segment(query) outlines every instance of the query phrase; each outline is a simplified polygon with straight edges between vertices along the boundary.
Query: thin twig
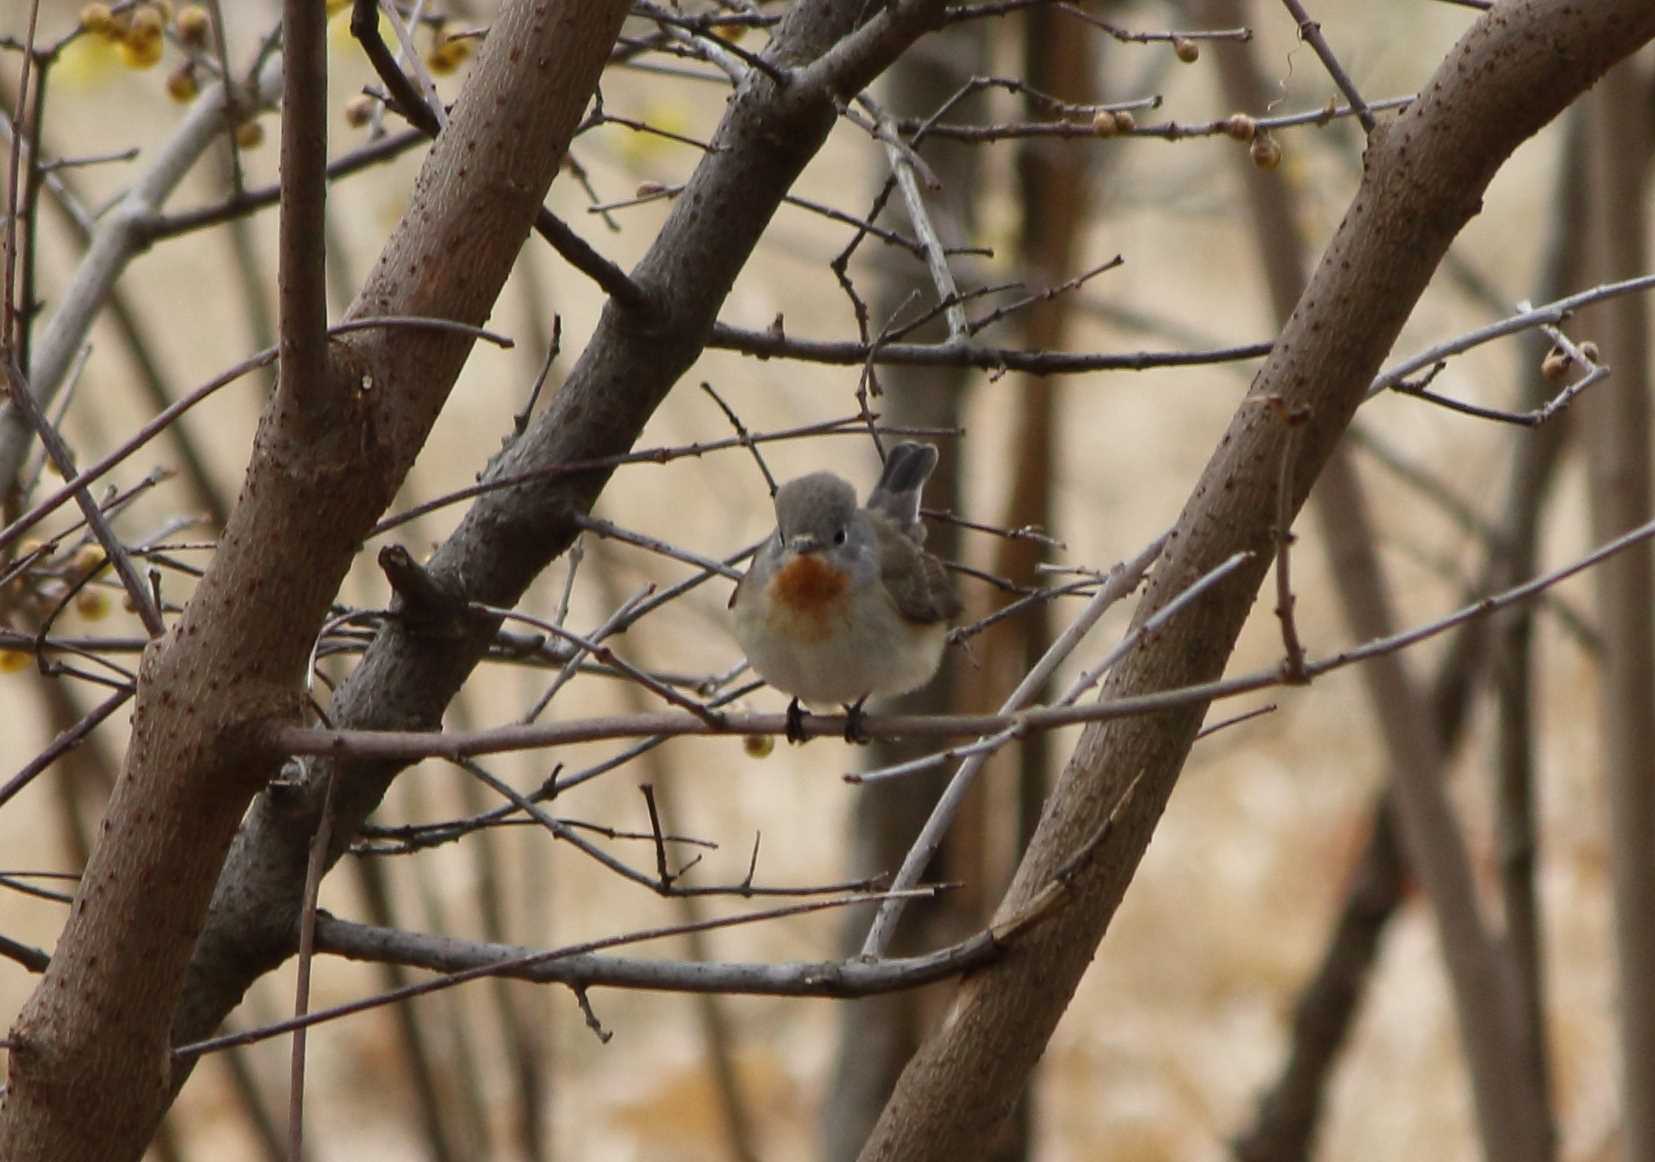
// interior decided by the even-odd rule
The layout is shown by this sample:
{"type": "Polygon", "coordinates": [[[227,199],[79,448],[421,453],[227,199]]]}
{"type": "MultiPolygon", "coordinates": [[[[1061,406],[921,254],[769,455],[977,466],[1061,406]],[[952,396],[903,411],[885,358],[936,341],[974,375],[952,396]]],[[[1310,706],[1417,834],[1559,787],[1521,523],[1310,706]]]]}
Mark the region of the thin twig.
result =
{"type": "MultiPolygon", "coordinates": [[[[614,947],[683,935],[689,931],[708,931],[863,904],[891,896],[890,892],[802,902],[733,916],[643,930],[548,950],[538,950],[486,960],[407,987],[258,1028],[177,1046],[171,1051],[175,1061],[265,1040],[300,1027],[308,1027],[496,974],[532,979],[556,979],[550,970],[559,961],[575,961],[583,968],[591,965],[590,953],[614,947]]],[[[952,975],[985,961],[1000,949],[986,932],[936,954],[866,966],[861,961],[793,966],[729,966],[759,970],[748,974],[755,978],[746,990],[733,989],[715,973],[656,974],[661,986],[681,991],[703,991],[690,983],[671,984],[672,978],[703,977],[708,987],[724,991],[757,991],[765,976],[786,975],[795,981],[786,992],[801,995],[859,995],[857,990],[886,991],[952,975]]],[[[318,922],[319,948],[343,950],[347,937],[370,930],[326,917],[318,922]]],[[[480,946],[426,936],[416,940],[435,943],[451,953],[463,954],[480,946]]],[[[934,897],[938,890],[924,887],[904,894],[915,898],[934,897]]],[[[670,962],[638,961],[672,969],[670,962]]],[[[600,982],[617,986],[620,980],[610,979],[600,982]]]]}
{"type": "MultiPolygon", "coordinates": [[[[106,516],[84,484],[74,494],[74,498],[121,581],[147,633],[152,639],[161,636],[166,628],[159,606],[139,576],[125,547],[111,528],[106,516]]],[[[61,476],[68,480],[76,475],[73,455],[63,438],[41,413],[40,405],[15,360],[15,352],[8,352],[6,368],[12,405],[35,431],[61,476]]]]}
{"type": "MultiPolygon", "coordinates": [[[[1159,557],[1166,540],[1165,534],[1155,539],[1131,561],[1117,567],[1087,606],[1057,638],[1004,702],[1001,716],[1016,716],[1036,695],[1109,607],[1134,590],[1152,563],[1159,557]]],[[[942,841],[983,762],[984,756],[974,756],[961,763],[909,850],[892,884],[898,890],[916,885],[942,841]]],[[[882,903],[860,951],[864,958],[880,958],[887,949],[906,902],[894,896],[882,903]]]]}
{"type": "MultiPolygon", "coordinates": [[[[604,717],[525,728],[509,726],[471,732],[324,730],[284,724],[267,725],[264,744],[284,756],[314,754],[408,762],[430,757],[454,758],[613,738],[723,734],[784,736],[788,729],[786,714],[728,715],[720,729],[691,714],[660,713],[604,717]]],[[[1016,715],[876,715],[863,719],[869,737],[961,737],[987,734],[1013,726],[1042,729],[1164,712],[1281,685],[1279,667],[1173,690],[1076,706],[1058,706],[1024,711],[1016,715]]],[[[1530,599],[1634,545],[1655,537],[1654,519],[1615,538],[1570,563],[1462,607],[1440,618],[1306,664],[1306,673],[1313,679],[1341,668],[1411,647],[1461,625],[1530,599]]],[[[845,716],[805,714],[797,725],[811,737],[844,734],[845,716]]]]}
{"type": "MultiPolygon", "coordinates": [[[[565,663],[551,683],[520,720],[526,724],[536,721],[554,697],[576,675],[581,662],[592,653],[586,642],[600,642],[618,631],[632,612],[653,590],[649,587],[621,605],[609,618],[585,639],[567,638],[574,647],[565,663]]],[[[568,605],[577,571],[585,556],[584,538],[577,537],[568,554],[569,563],[563,597],[552,623],[560,627],[566,624],[568,605]]]]}
{"type": "Polygon", "coordinates": [[[1373,116],[1348,74],[1324,37],[1319,23],[1311,19],[1299,0],[1283,0],[1284,5],[1295,19],[1300,37],[1311,45],[1337,86],[1353,107],[1365,133],[1372,134],[1376,124],[1373,116]]]}
{"type": "Polygon", "coordinates": [[[952,340],[930,343],[888,343],[877,345],[867,341],[801,339],[769,331],[754,331],[716,322],[707,340],[707,348],[732,350],[763,359],[779,358],[846,366],[865,364],[975,368],[992,372],[1021,371],[1042,375],[1071,374],[1108,370],[1137,370],[1204,365],[1262,358],[1270,353],[1271,343],[1263,342],[1205,350],[1190,350],[1090,353],[993,347],[952,340]]]}
{"type": "MultiPolygon", "coordinates": [[[[0,551],[13,542],[89,484],[108,472],[173,424],[180,416],[217,391],[251,372],[273,364],[278,350],[271,346],[259,352],[189,392],[155,415],[112,451],[74,477],[0,531],[0,551]]],[[[476,327],[450,320],[403,317],[357,319],[330,327],[330,335],[380,326],[389,326],[458,331],[508,348],[513,345],[510,339],[476,327]]]]}
{"type": "MultiPolygon", "coordinates": [[[[383,519],[367,533],[368,538],[376,537],[434,510],[494,491],[552,481],[593,472],[606,471],[628,464],[664,464],[676,459],[698,457],[717,451],[743,446],[743,441],[739,436],[678,446],[639,450],[607,456],[553,464],[529,472],[493,478],[450,492],[383,519]]],[[[827,435],[862,435],[863,416],[853,416],[767,433],[752,434],[749,438],[754,444],[827,435]]],[[[960,435],[959,430],[921,427],[881,425],[880,430],[889,434],[939,438],[960,435]]]]}
{"type": "Polygon", "coordinates": [[[700,386],[714,401],[723,412],[735,430],[738,440],[751,454],[766,482],[769,495],[774,497],[778,487],[775,479],[750,433],[733,409],[706,380],[702,380],[700,386]]]}
{"type": "Polygon", "coordinates": [[[622,541],[661,555],[720,574],[732,580],[739,580],[741,574],[721,562],[655,537],[629,530],[605,519],[583,514],[573,516],[574,523],[584,530],[604,538],[622,541]]]}
{"type": "Polygon", "coordinates": [[[1174,618],[1243,564],[1251,554],[1244,551],[1235,553],[1209,570],[1122,638],[1120,642],[1097,664],[1077,677],[1058,701],[1057,706],[1073,705],[1122,659],[1144,641],[1153,637],[1174,618]]]}
{"type": "Polygon", "coordinates": [[[1284,679],[1290,684],[1305,684],[1308,680],[1305,674],[1305,653],[1297,631],[1294,609],[1296,599],[1292,591],[1290,568],[1290,550],[1295,537],[1291,529],[1293,509],[1293,478],[1299,434],[1308,415],[1294,416],[1283,414],[1283,421],[1286,427],[1277,484],[1276,561],[1277,604],[1275,612],[1280,624],[1284,650],[1283,665],[1284,679]]]}
{"type": "Polygon", "coordinates": [[[94,729],[129,700],[135,692],[134,686],[117,691],[84,716],[70,728],[62,732],[45,748],[0,787],[0,807],[7,802],[67,751],[78,745],[94,729]]]}
{"type": "Polygon", "coordinates": [[[1366,398],[1371,398],[1398,385],[1411,376],[1450,356],[1462,353],[1482,344],[1546,324],[1559,324],[1575,311],[1593,303],[1621,295],[1655,289],[1655,273],[1597,286],[1534,308],[1524,309],[1507,318],[1434,346],[1382,372],[1368,388],[1366,398]]]}
{"type": "MultiPolygon", "coordinates": [[[[308,1012],[318,893],[333,828],[333,802],[336,767],[329,765],[320,820],[311,842],[307,863],[301,912],[295,1003],[295,1022],[301,1022],[308,1012]]],[[[302,1115],[306,1053],[306,1024],[295,1023],[290,1062],[289,1123],[289,1159],[302,1158],[302,1115]]]]}
{"type": "MultiPolygon", "coordinates": [[[[971,331],[952,271],[948,264],[942,241],[933,222],[920,189],[918,177],[920,163],[912,148],[902,143],[888,114],[868,94],[860,94],[856,100],[875,118],[878,139],[883,144],[911,223],[917,236],[940,301],[956,304],[945,310],[951,342],[966,342],[971,331]]],[[[937,184],[933,175],[930,183],[937,184]]]]}

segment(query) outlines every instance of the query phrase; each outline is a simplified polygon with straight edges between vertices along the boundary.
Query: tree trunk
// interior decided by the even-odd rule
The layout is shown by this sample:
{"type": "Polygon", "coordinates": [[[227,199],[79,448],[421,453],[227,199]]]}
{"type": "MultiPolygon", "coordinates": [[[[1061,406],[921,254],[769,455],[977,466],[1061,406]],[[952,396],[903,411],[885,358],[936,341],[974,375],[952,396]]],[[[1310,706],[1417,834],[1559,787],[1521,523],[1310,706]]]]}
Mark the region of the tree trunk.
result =
{"type": "MultiPolygon", "coordinates": [[[[1563,0],[1513,0],[1484,13],[1451,51],[1417,101],[1370,137],[1361,186],[1297,307],[1190,498],[1137,614],[1140,623],[1189,583],[1239,550],[1254,556],[1114,671],[1102,696],[1109,698],[1209,681],[1220,676],[1271,558],[1277,479],[1287,428],[1276,416],[1306,413],[1298,429],[1289,510],[1296,513],[1452,239],[1480,206],[1487,184],[1510,153],[1615,63],[1655,34],[1655,10],[1642,0],[1621,0],[1584,9],[1563,0]]],[[[947,1020],[911,1063],[862,1156],[918,1162],[969,1157],[1010,1112],[1099,942],[1142,856],[1204,715],[1200,707],[1088,728],[1050,800],[1034,843],[1000,912],[1012,918],[1062,872],[1065,891],[1060,915],[1039,926],[1002,960],[966,980],[947,1020]]],[[[1504,1157],[1499,1127],[1483,1127],[1489,1157],[1504,1157]]]]}

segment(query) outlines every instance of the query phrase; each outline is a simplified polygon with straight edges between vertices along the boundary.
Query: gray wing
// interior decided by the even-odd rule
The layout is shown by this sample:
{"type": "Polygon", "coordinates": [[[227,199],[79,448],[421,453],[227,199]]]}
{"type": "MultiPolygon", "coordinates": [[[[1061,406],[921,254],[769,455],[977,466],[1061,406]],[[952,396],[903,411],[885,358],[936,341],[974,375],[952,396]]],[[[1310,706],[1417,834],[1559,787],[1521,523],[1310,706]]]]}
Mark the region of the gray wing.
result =
{"type": "Polygon", "coordinates": [[[889,521],[877,519],[873,521],[880,544],[883,583],[904,618],[922,625],[950,621],[960,613],[962,606],[947,569],[938,558],[926,552],[902,533],[889,521]]]}

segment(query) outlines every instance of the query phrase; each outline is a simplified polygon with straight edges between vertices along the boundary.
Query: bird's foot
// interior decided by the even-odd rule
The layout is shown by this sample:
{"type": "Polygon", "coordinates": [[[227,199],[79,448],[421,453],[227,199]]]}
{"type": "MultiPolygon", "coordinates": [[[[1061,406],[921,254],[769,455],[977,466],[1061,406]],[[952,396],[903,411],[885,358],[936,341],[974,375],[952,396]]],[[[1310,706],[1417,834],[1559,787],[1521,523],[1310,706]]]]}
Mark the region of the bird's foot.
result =
{"type": "Polygon", "coordinates": [[[851,704],[846,705],[846,724],[844,730],[844,741],[860,745],[867,745],[871,740],[865,731],[864,697],[851,704]]]}
{"type": "Polygon", "coordinates": [[[790,744],[801,745],[808,740],[803,723],[803,711],[796,696],[790,702],[786,712],[785,737],[790,744]]]}

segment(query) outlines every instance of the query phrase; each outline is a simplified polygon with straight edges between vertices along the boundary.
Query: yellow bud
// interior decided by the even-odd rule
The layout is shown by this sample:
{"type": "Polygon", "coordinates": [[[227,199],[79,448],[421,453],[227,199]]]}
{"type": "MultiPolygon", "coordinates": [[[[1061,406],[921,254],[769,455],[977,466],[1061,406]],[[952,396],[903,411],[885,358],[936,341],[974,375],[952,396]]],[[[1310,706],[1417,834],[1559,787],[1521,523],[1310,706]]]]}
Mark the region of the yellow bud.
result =
{"type": "Polygon", "coordinates": [[[762,759],[767,757],[773,752],[775,745],[774,737],[767,735],[745,735],[742,740],[744,749],[749,756],[756,759],[762,759]]]}
{"type": "Polygon", "coordinates": [[[111,36],[116,32],[116,26],[110,5],[103,3],[88,3],[81,8],[79,15],[80,26],[85,32],[111,36]]]}
{"type": "Polygon", "coordinates": [[[1102,137],[1113,137],[1119,130],[1119,122],[1116,114],[1108,110],[1098,110],[1092,118],[1092,129],[1095,135],[1102,137]]]}
{"type": "Polygon", "coordinates": [[[17,673],[27,668],[30,663],[30,656],[22,651],[10,649],[0,650],[0,673],[17,673]]]}
{"type": "Polygon", "coordinates": [[[186,62],[168,74],[166,82],[166,90],[171,98],[180,103],[190,102],[198,95],[199,87],[193,66],[190,62],[186,62]]]}
{"type": "Polygon", "coordinates": [[[211,31],[211,18],[207,10],[199,4],[186,4],[174,17],[174,28],[181,43],[192,50],[201,50],[207,47],[211,31]]]}
{"type": "Polygon", "coordinates": [[[100,620],[108,614],[110,605],[107,595],[100,589],[85,588],[76,595],[74,604],[78,612],[89,620],[100,620]]]}
{"type": "Polygon", "coordinates": [[[1581,355],[1589,362],[1595,366],[1601,365],[1600,354],[1597,345],[1592,340],[1585,340],[1578,345],[1581,355]]]}
{"type": "Polygon", "coordinates": [[[165,20],[161,10],[151,5],[144,5],[132,10],[126,35],[129,40],[160,38],[164,28],[165,20]]]}
{"type": "Polygon", "coordinates": [[[244,149],[251,149],[256,148],[264,141],[264,131],[262,125],[256,120],[247,120],[236,126],[234,133],[234,138],[238,146],[244,149]]]}
{"type": "Polygon", "coordinates": [[[1193,63],[1199,59],[1200,53],[1199,45],[1189,39],[1181,37],[1175,37],[1172,42],[1175,53],[1179,60],[1185,63],[1193,63]]]}
{"type": "Polygon", "coordinates": [[[712,26],[710,31],[716,36],[730,43],[737,43],[744,37],[748,30],[748,25],[740,23],[720,23],[712,26]]]}
{"type": "Polygon", "coordinates": [[[107,560],[100,545],[88,544],[83,546],[75,553],[73,564],[76,571],[80,573],[90,573],[102,567],[107,560]]]}
{"type": "Polygon", "coordinates": [[[445,38],[440,39],[427,55],[427,64],[433,74],[440,75],[452,74],[470,57],[470,40],[445,38]]]}
{"type": "Polygon", "coordinates": [[[369,124],[377,101],[367,94],[358,94],[345,103],[343,112],[346,123],[354,128],[360,128],[369,124]]]}
{"type": "Polygon", "coordinates": [[[1114,114],[1115,120],[1120,133],[1129,133],[1137,129],[1135,117],[1130,111],[1121,110],[1114,114]]]}
{"type": "Polygon", "coordinates": [[[135,36],[130,34],[122,39],[117,46],[122,61],[127,67],[137,70],[148,69],[159,63],[163,55],[164,41],[158,33],[152,36],[135,36]]]}
{"type": "Polygon", "coordinates": [[[1236,113],[1227,118],[1224,124],[1224,132],[1233,139],[1242,142],[1252,142],[1257,132],[1257,123],[1251,116],[1241,113],[1236,113]]]}

